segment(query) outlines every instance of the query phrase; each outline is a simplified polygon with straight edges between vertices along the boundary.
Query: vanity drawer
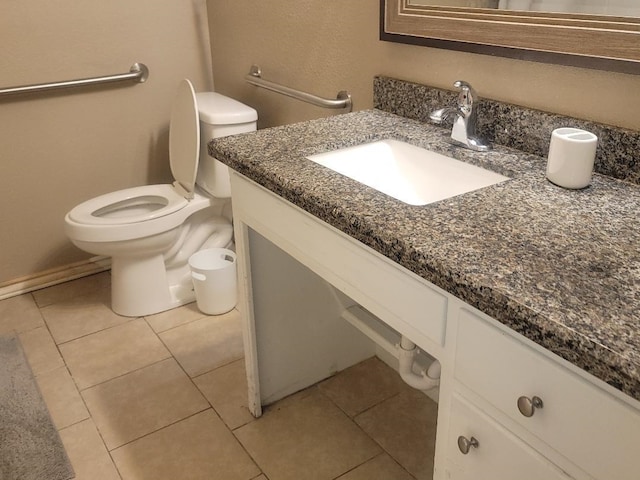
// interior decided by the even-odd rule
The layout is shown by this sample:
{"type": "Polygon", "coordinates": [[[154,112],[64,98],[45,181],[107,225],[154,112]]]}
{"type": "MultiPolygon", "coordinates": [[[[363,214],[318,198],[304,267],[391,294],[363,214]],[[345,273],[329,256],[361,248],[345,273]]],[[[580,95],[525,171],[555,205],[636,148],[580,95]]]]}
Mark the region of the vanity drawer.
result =
{"type": "Polygon", "coordinates": [[[470,388],[510,418],[574,463],[598,479],[637,480],[640,470],[640,456],[637,449],[640,444],[640,411],[630,407],[582,377],[534,350],[517,339],[518,335],[505,333],[469,311],[461,309],[456,354],[455,375],[458,381],[470,388]],[[541,399],[542,407],[532,409],[528,418],[519,409],[518,402],[520,397],[541,399]]]}
{"type": "Polygon", "coordinates": [[[498,423],[478,410],[462,397],[454,393],[451,405],[451,416],[447,446],[446,478],[457,480],[497,479],[495,480],[566,480],[571,479],[564,472],[498,423]],[[477,446],[470,446],[465,450],[464,442],[477,442],[477,446]]]}

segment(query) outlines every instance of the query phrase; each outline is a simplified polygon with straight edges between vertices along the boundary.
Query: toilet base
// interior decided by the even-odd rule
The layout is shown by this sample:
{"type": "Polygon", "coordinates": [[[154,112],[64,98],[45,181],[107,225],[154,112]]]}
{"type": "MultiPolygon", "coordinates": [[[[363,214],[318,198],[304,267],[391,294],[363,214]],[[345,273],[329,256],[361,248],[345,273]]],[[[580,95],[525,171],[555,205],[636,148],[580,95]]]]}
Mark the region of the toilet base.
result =
{"type": "Polygon", "coordinates": [[[130,317],[140,317],[166,311],[195,301],[195,296],[188,259],[195,252],[204,248],[229,248],[232,244],[233,228],[229,221],[221,217],[205,218],[211,214],[204,210],[201,215],[193,215],[190,220],[182,225],[183,233],[171,248],[152,248],[153,244],[148,241],[144,242],[145,248],[129,249],[121,249],[118,255],[112,254],[112,310],[117,314],[130,317]]]}
{"type": "Polygon", "coordinates": [[[172,285],[169,283],[163,255],[159,254],[143,258],[112,257],[112,271],[111,306],[113,311],[121,316],[137,317],[159,313],[195,301],[193,286],[189,273],[188,264],[184,269],[184,274],[180,280],[172,285]]]}

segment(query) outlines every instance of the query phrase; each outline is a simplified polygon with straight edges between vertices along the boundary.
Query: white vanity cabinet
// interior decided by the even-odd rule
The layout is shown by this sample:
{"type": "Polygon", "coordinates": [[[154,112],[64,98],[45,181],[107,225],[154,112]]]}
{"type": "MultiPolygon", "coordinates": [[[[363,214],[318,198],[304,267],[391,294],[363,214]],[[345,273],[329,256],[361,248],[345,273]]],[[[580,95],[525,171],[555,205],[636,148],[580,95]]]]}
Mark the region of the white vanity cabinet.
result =
{"type": "MultiPolygon", "coordinates": [[[[260,263],[260,248],[251,253],[251,239],[255,232],[340,292],[368,310],[382,322],[408,338],[441,362],[442,372],[439,399],[434,479],[557,480],[563,479],[636,480],[640,478],[640,402],[624,396],[409,271],[234,171],[231,176],[241,298],[239,306],[243,317],[250,409],[256,416],[261,414],[261,403],[273,401],[316,382],[370,353],[364,345],[359,355],[341,353],[341,345],[353,343],[335,341],[349,332],[337,333],[343,320],[326,322],[309,319],[306,311],[292,316],[275,310],[269,315],[261,312],[259,303],[254,304],[255,273],[260,263]],[[301,352],[313,352],[312,367],[305,368],[301,352]]],[[[262,282],[279,283],[277,267],[261,272],[262,282]]]]}
{"type": "MultiPolygon", "coordinates": [[[[640,479],[640,412],[601,388],[595,380],[589,381],[586,376],[570,370],[562,361],[540,352],[526,339],[467,309],[462,308],[459,315],[455,359],[455,390],[461,390],[478,399],[477,403],[495,416],[496,429],[501,429],[497,422],[502,422],[530,444],[529,449],[535,448],[564,464],[564,468],[571,470],[571,464],[578,466],[575,476],[582,478],[582,471],[587,472],[585,478],[627,480],[640,479]]],[[[481,433],[474,434],[472,430],[463,435],[474,435],[482,446],[481,433]]],[[[452,427],[449,442],[458,433],[452,427]]]]}

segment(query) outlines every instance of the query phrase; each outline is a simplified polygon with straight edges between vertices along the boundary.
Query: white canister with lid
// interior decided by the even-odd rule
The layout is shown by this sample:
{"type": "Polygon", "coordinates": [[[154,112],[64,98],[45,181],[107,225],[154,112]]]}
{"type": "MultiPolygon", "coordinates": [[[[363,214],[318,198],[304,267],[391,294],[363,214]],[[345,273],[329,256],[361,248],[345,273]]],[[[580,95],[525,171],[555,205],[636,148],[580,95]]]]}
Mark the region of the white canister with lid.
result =
{"type": "Polygon", "coordinates": [[[552,132],[548,156],[546,176],[551,182],[559,186],[571,189],[580,189],[586,187],[590,184],[594,165],[598,138],[593,133],[577,128],[564,127],[556,129],[552,132]]]}

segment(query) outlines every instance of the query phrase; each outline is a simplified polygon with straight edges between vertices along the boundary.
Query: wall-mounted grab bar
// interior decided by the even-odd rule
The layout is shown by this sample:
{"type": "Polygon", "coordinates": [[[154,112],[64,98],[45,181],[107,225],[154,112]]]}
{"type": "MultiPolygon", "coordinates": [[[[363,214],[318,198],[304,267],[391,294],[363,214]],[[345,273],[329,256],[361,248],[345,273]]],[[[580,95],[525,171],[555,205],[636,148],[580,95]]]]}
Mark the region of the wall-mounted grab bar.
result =
{"type": "Polygon", "coordinates": [[[106,76],[80,79],[42,84],[38,84],[0,89],[0,96],[39,92],[60,89],[99,84],[120,82],[130,80],[138,83],[142,83],[146,81],[149,75],[149,71],[145,64],[139,63],[134,63],[131,67],[129,73],[111,75],[106,76]]]}
{"type": "Polygon", "coordinates": [[[249,74],[245,76],[245,80],[250,84],[288,96],[320,107],[336,109],[348,109],[349,113],[352,109],[352,102],[350,93],[346,91],[340,91],[335,99],[328,99],[304,92],[272,82],[262,79],[259,66],[253,65],[250,70],[249,74]]]}

